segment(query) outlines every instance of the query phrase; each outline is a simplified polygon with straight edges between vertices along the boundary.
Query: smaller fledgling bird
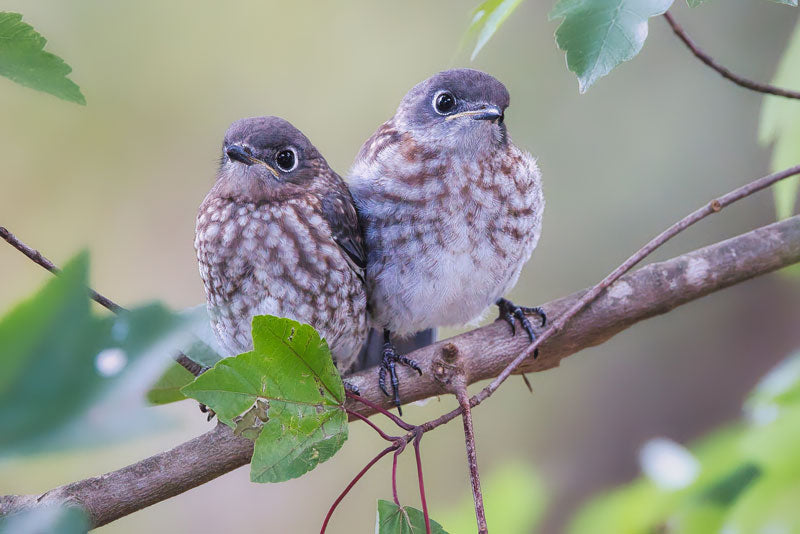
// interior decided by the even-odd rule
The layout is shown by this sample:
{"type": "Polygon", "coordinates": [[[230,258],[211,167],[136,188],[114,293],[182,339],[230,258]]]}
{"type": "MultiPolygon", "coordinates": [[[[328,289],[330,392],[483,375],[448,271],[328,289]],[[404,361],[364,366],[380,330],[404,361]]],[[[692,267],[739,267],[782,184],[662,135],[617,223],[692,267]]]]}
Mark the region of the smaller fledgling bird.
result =
{"type": "Polygon", "coordinates": [[[216,182],[200,207],[197,219],[195,246],[213,328],[229,356],[252,350],[251,321],[254,315],[268,314],[289,318],[312,325],[327,341],[338,369],[343,373],[352,365],[367,337],[366,298],[364,279],[365,251],[352,198],[345,184],[308,139],[288,122],[277,117],[259,117],[240,120],[232,124],[225,135],[221,162],[216,182]]]}
{"type": "Polygon", "coordinates": [[[479,317],[489,305],[498,304],[501,318],[507,321],[515,332],[515,317],[533,341],[535,332],[524,313],[538,313],[545,322],[542,309],[519,307],[501,297],[515,285],[522,269],[539,240],[544,203],[540,174],[533,156],[512,144],[503,117],[510,95],[503,84],[488,74],[468,68],[440,72],[409,90],[395,113],[362,147],[350,172],[350,187],[358,209],[368,251],[367,286],[371,318],[376,328],[384,329],[383,365],[378,379],[384,390],[387,370],[391,378],[395,404],[399,405],[395,367],[397,362],[419,369],[404,357],[397,355],[391,342],[391,334],[405,335],[436,326],[462,325],[479,317]]]}

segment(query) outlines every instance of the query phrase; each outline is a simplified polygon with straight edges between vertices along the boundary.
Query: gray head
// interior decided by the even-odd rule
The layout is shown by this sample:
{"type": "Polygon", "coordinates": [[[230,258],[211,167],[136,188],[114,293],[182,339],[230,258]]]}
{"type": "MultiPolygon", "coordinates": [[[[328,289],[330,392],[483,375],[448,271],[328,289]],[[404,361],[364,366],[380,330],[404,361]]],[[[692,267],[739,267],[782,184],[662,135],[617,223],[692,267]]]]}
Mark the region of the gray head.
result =
{"type": "Polygon", "coordinates": [[[306,136],[287,121],[278,117],[267,116],[241,119],[231,125],[225,135],[217,185],[221,193],[244,198],[253,201],[270,200],[290,197],[303,192],[314,185],[316,178],[331,171],[323,157],[306,136]]]}
{"type": "Polygon", "coordinates": [[[443,148],[475,150],[507,141],[503,114],[509,104],[509,93],[502,83],[488,74],[472,69],[454,69],[441,72],[420,83],[409,91],[402,101],[395,116],[395,122],[400,129],[408,131],[419,141],[436,144],[443,148]]]}

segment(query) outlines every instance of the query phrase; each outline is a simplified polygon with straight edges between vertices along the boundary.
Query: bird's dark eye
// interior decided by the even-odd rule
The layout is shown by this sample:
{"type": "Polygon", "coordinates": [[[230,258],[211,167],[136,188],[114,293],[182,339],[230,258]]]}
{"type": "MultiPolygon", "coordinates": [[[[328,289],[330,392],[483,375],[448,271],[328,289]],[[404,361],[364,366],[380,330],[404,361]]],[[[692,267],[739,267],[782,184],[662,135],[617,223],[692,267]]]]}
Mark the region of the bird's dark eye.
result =
{"type": "Polygon", "coordinates": [[[434,98],[434,107],[438,114],[447,114],[451,112],[455,109],[456,105],[456,99],[452,93],[444,91],[437,94],[434,98]]]}
{"type": "Polygon", "coordinates": [[[275,160],[278,167],[283,171],[288,172],[294,169],[297,163],[297,159],[294,151],[289,149],[284,149],[277,153],[275,160]]]}

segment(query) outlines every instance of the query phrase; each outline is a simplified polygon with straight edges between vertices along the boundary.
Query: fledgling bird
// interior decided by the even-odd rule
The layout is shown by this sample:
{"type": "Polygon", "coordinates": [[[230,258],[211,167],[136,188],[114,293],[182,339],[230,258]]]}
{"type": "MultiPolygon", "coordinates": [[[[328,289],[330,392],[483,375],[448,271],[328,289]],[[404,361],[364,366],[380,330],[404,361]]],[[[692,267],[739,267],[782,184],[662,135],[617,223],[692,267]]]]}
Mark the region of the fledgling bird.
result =
{"type": "Polygon", "coordinates": [[[351,195],[346,186],[307,137],[285,120],[277,117],[259,117],[239,120],[231,125],[225,136],[217,180],[200,207],[197,219],[195,245],[213,328],[228,356],[252,350],[251,321],[254,315],[268,314],[289,318],[312,325],[327,341],[338,369],[343,372],[350,368],[367,337],[366,296],[364,278],[366,258],[364,245],[351,195]]]}
{"type": "Polygon", "coordinates": [[[367,248],[367,287],[371,319],[376,328],[384,328],[383,364],[378,377],[385,394],[386,372],[391,378],[394,400],[399,405],[395,364],[402,363],[422,372],[411,361],[397,354],[390,339],[393,334],[404,336],[430,327],[463,325],[479,317],[490,305],[497,304],[502,317],[515,333],[515,317],[533,341],[535,335],[525,313],[537,313],[546,322],[542,309],[519,307],[502,297],[515,283],[539,240],[544,202],[540,173],[533,157],[512,143],[503,119],[510,95],[502,83],[486,73],[470,69],[456,69],[440,72],[411,89],[402,100],[394,116],[384,124],[364,143],[350,171],[350,188],[356,202],[367,248]]]}

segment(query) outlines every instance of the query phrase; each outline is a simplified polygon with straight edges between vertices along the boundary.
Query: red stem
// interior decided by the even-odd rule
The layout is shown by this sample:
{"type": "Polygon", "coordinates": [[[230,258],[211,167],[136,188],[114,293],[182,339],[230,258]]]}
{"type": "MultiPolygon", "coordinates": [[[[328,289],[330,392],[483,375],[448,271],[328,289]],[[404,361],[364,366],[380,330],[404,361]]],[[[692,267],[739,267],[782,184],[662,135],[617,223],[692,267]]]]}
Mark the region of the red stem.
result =
{"type": "Polygon", "coordinates": [[[392,487],[393,499],[396,505],[399,507],[401,506],[399,500],[397,489],[397,476],[396,478],[398,457],[402,450],[403,449],[399,449],[395,451],[393,456],[392,475],[392,487]]]}
{"type": "Polygon", "coordinates": [[[393,450],[397,449],[399,445],[391,445],[383,450],[376,456],[357,474],[340,494],[332,505],[327,514],[321,529],[320,534],[325,534],[327,526],[331,518],[334,511],[338,505],[354,486],[363,475],[376,463],[384,456],[393,450]]]}
{"type": "Polygon", "coordinates": [[[389,436],[384,432],[374,423],[366,417],[359,413],[350,410],[345,408],[346,413],[355,417],[361,420],[367,424],[371,427],[385,440],[391,442],[395,442],[401,438],[397,436],[389,436]]]}
{"type": "Polygon", "coordinates": [[[426,499],[423,476],[420,451],[420,443],[423,433],[423,432],[419,427],[415,432],[414,445],[418,476],[420,496],[426,528],[426,534],[431,534],[431,530],[430,521],[426,499]]]}

